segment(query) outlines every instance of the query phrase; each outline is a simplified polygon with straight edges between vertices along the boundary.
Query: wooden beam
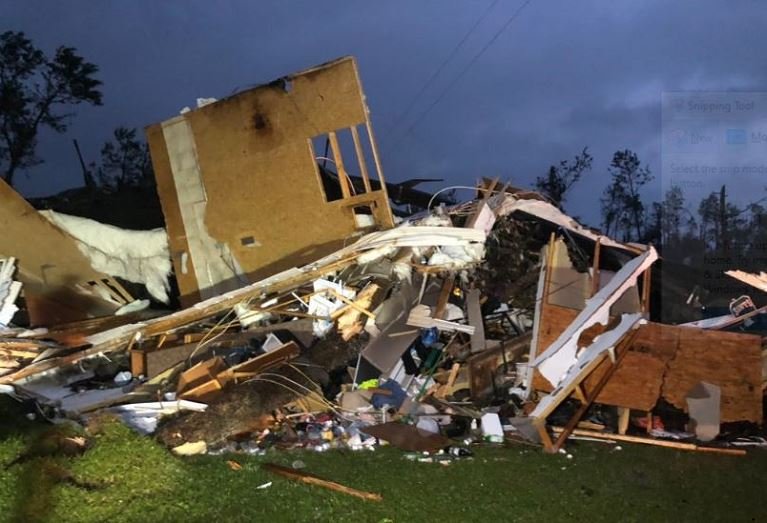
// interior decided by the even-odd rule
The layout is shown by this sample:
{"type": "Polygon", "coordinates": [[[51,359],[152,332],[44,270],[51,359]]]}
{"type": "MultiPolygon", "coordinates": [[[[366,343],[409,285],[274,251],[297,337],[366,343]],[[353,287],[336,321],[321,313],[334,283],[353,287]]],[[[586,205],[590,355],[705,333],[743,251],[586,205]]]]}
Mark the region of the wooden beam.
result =
{"type": "MultiPolygon", "coordinates": [[[[644,437],[607,433],[581,429],[575,429],[569,436],[581,436],[593,438],[643,444],[658,446],[683,450],[716,453],[737,456],[744,456],[747,454],[745,450],[702,446],[696,444],[656,439],[644,437]]],[[[561,434],[564,429],[560,427],[552,427],[553,432],[561,434]]]]}
{"type": "Polygon", "coordinates": [[[547,429],[545,422],[537,423],[536,422],[535,426],[541,439],[545,452],[550,453],[555,453],[556,450],[547,429]]]}
{"type": "Polygon", "coordinates": [[[365,190],[366,193],[372,192],[367,165],[365,159],[364,152],[361,145],[358,132],[356,126],[351,126],[351,132],[355,149],[365,190]]]}
{"type": "MultiPolygon", "coordinates": [[[[381,189],[385,196],[384,202],[385,200],[388,204],[388,191],[385,180],[372,127],[369,118],[369,112],[367,106],[365,106],[366,117],[366,121],[365,123],[376,169],[377,174],[381,189]]],[[[384,217],[387,225],[393,227],[394,223],[393,212],[392,214],[391,206],[387,204],[382,210],[386,213],[384,217]]]]}
{"type": "Polygon", "coordinates": [[[619,416],[618,423],[618,434],[625,435],[627,431],[630,419],[630,415],[631,409],[623,407],[618,407],[619,416]]]}
{"type": "Polygon", "coordinates": [[[335,131],[330,131],[328,135],[338,176],[343,198],[349,198],[351,195],[349,184],[349,178],[343,163],[340,146],[335,131]]]}
{"type": "Polygon", "coordinates": [[[644,274],[643,278],[642,299],[642,312],[647,314],[649,311],[650,294],[651,282],[651,272],[652,268],[648,267],[644,274]]]}
{"type": "Polygon", "coordinates": [[[601,237],[598,237],[595,245],[594,250],[592,273],[592,281],[591,296],[594,296],[598,291],[600,287],[600,270],[599,266],[600,264],[601,242],[601,237]]]}

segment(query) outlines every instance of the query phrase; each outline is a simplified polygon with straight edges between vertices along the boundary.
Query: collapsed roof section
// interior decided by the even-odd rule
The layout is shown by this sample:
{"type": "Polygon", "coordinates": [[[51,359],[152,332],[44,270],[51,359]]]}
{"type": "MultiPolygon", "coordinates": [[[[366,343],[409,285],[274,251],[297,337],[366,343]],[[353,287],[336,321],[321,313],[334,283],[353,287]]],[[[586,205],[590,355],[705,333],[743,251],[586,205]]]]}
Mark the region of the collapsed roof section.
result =
{"type": "Polygon", "coordinates": [[[393,226],[385,183],[372,184],[372,180],[384,181],[367,109],[354,58],[346,57],[240,93],[146,128],[182,304],[186,306],[292,267],[303,265],[326,255],[361,233],[393,226]],[[321,175],[320,168],[331,163],[336,178],[321,175]],[[361,184],[352,183],[352,177],[363,180],[361,184]]]}
{"type": "Polygon", "coordinates": [[[18,279],[23,285],[26,308],[32,325],[49,325],[80,320],[113,314],[119,308],[132,300],[130,294],[113,278],[93,268],[87,256],[82,252],[74,238],[40,214],[23,198],[0,179],[0,225],[4,231],[0,238],[0,255],[18,258],[18,279]]]}

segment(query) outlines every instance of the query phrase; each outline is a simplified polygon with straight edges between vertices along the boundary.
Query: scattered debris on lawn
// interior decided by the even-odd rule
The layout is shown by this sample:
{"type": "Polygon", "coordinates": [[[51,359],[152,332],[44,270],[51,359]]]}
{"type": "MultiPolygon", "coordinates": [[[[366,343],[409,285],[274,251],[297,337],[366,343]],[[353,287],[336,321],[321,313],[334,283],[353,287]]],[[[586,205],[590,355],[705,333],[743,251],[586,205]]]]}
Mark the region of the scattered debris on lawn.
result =
{"type": "MultiPolygon", "coordinates": [[[[143,434],[151,434],[178,455],[256,453],[292,449],[373,451],[381,443],[401,448],[406,459],[446,464],[471,457],[470,445],[522,442],[558,454],[572,438],[650,444],[679,449],[742,455],[744,446],[766,446],[761,434],[765,372],[762,335],[741,328],[767,309],[763,294],[733,297],[729,316],[677,324],[660,321],[652,286],[668,284],[653,246],[621,243],[583,226],[538,195],[490,180],[481,180],[474,198],[461,204],[411,189],[388,193],[394,185],[386,184],[354,58],[343,58],[184,113],[147,129],[167,231],[104,230],[97,223],[59,215],[40,215],[0,180],[5,241],[0,242],[0,382],[2,391],[29,402],[45,419],[85,421],[109,412],[143,434]],[[180,302],[178,311],[162,308],[180,302]]],[[[370,500],[382,497],[269,463],[263,467],[276,474],[370,500]]],[[[730,275],[766,292],[765,276],[729,271],[730,275]]],[[[233,472],[243,469],[239,462],[227,460],[233,472]]]]}

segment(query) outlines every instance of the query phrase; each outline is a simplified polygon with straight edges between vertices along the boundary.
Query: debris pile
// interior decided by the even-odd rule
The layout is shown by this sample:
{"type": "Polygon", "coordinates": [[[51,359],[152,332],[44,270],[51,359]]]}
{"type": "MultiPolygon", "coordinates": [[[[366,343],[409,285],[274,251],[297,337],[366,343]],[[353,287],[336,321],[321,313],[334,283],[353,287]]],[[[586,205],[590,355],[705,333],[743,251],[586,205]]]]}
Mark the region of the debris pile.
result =
{"type": "MultiPolygon", "coordinates": [[[[471,455],[470,444],[524,441],[558,453],[570,438],[586,437],[734,454],[762,424],[763,376],[762,336],[738,330],[751,318],[763,313],[748,296],[725,318],[675,325],[654,321],[652,286],[659,283],[658,254],[652,246],[619,243],[577,223],[538,195],[484,179],[475,198],[465,203],[422,205],[423,194],[406,204],[422,210],[397,220],[391,206],[354,60],[345,58],[206,105],[147,129],[167,230],[142,234],[116,233],[111,238],[134,238],[144,246],[121,250],[98,236],[98,227],[70,217],[30,213],[25,201],[0,182],[8,228],[0,253],[0,383],[4,392],[34,402],[46,418],[85,421],[109,412],[144,434],[151,434],[177,453],[267,453],[270,449],[367,450],[385,442],[404,451],[410,459],[445,463],[471,455]],[[32,252],[19,237],[28,226],[51,244],[32,252]],[[160,310],[161,302],[182,304],[177,311],[160,310]],[[166,280],[171,267],[176,286],[166,280]]],[[[333,482],[274,466],[272,472],[319,485],[333,482]]],[[[734,272],[733,276],[764,291],[764,277],[734,272]]]]}

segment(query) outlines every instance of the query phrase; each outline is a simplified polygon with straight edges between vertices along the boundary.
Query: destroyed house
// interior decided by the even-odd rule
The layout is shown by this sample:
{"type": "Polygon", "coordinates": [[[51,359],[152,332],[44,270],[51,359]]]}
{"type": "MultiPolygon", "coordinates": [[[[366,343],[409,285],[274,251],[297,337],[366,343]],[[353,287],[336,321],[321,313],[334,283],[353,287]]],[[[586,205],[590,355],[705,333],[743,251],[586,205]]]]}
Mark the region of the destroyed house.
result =
{"type": "Polygon", "coordinates": [[[736,439],[734,428],[761,426],[767,369],[762,337],[740,329],[767,312],[762,296],[748,297],[749,288],[767,291],[767,275],[730,271],[722,274],[740,282],[724,316],[701,318],[699,282],[688,271],[679,279],[651,245],[623,244],[578,223],[540,195],[487,179],[479,183],[476,199],[453,205],[412,188],[423,179],[392,185],[384,181],[354,59],[344,58],[199,107],[147,129],[167,230],[127,231],[84,218],[35,209],[0,181],[0,218],[6,233],[0,243],[0,381],[5,391],[35,401],[53,417],[83,420],[101,411],[116,415],[143,433],[153,433],[178,454],[239,451],[261,453],[270,448],[371,448],[381,440],[409,452],[428,452],[451,459],[471,451],[443,452],[449,446],[524,439],[553,453],[588,428],[590,437],[740,455],[745,451],[723,447],[736,439]],[[159,310],[128,292],[142,285],[156,303],[171,304],[170,267],[175,268],[182,308],[175,311],[159,310]],[[653,302],[671,295],[683,321],[667,322],[653,302]],[[388,192],[394,203],[426,209],[394,225],[388,192]]]}

